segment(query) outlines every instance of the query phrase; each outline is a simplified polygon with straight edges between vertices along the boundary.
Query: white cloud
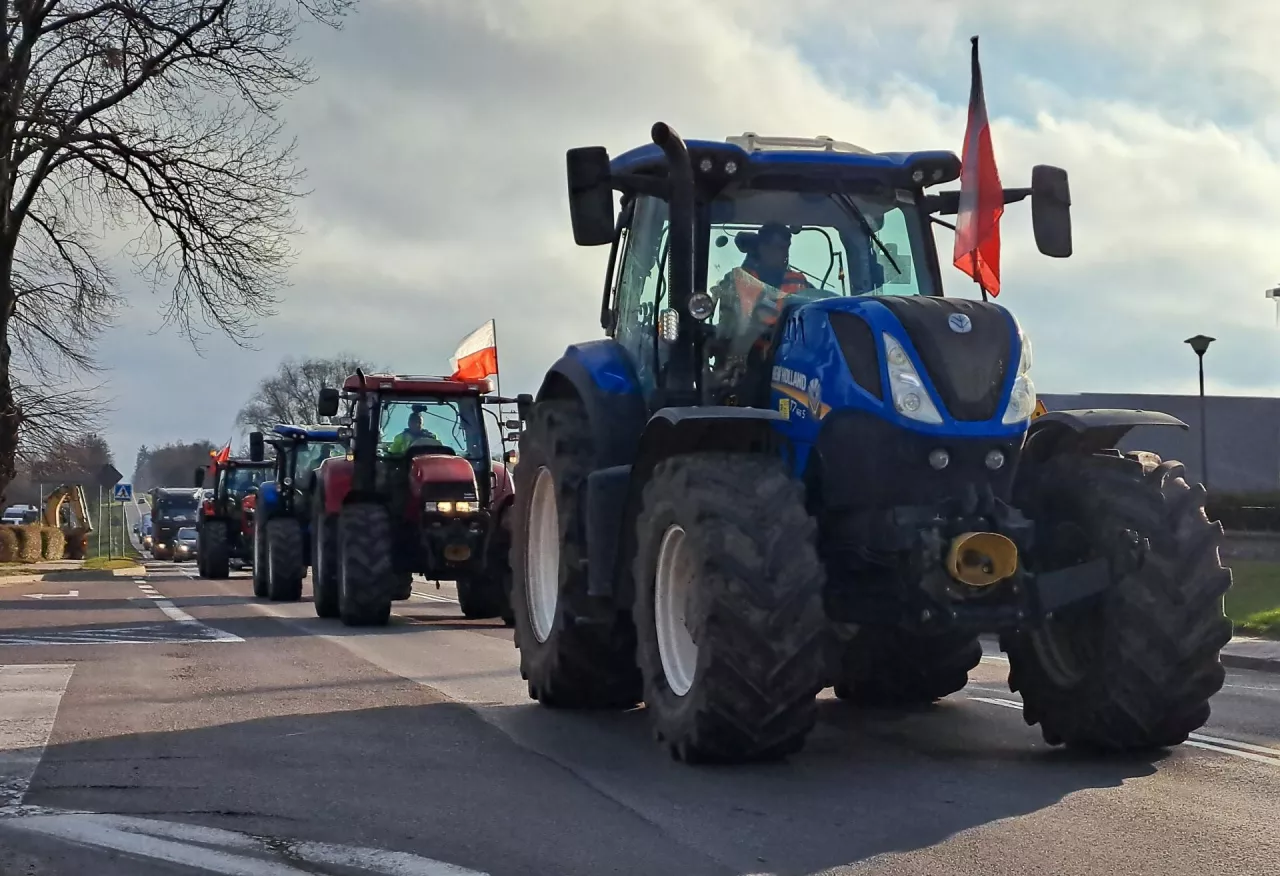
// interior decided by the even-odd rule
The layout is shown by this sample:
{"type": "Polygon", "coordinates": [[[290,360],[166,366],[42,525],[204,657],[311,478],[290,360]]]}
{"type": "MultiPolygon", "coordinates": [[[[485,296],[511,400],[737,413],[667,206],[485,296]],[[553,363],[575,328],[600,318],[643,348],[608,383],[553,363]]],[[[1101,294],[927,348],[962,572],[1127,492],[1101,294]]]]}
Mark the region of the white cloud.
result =
{"type": "MultiPolygon", "coordinates": [[[[1138,4],[1153,20],[1108,4],[1109,17],[1089,19],[1094,0],[1065,11],[1033,4],[981,3],[959,15],[948,2],[842,3],[838,21],[858,24],[852,51],[922,21],[907,52],[873,78],[833,81],[820,73],[804,46],[835,31],[828,0],[714,2],[579,0],[404,0],[363,5],[341,34],[315,34],[309,47],[322,78],[289,107],[315,194],[303,207],[302,257],[281,316],[267,326],[263,354],[237,355],[233,379],[207,390],[218,401],[193,411],[194,433],[222,435],[257,372],[270,369],[282,354],[367,353],[405,371],[443,370],[456,339],[491,316],[498,317],[506,391],[532,390],[567,343],[600,336],[597,319],[605,251],[572,246],[563,174],[565,148],[599,142],[615,152],[644,142],[652,121],[669,121],[686,136],[718,138],[737,132],[828,134],[880,150],[960,148],[966,109],[924,86],[950,56],[949,77],[967,83],[967,29],[988,21],[1044,44],[1044,66],[1025,69],[1020,87],[1001,94],[1043,99],[1039,105],[989,105],[1004,184],[1025,185],[1035,163],[1060,164],[1071,171],[1077,254],[1066,262],[1044,259],[1033,249],[1028,205],[1013,205],[1004,214],[1005,294],[1000,297],[1037,339],[1037,377],[1045,391],[1192,389],[1195,362],[1180,340],[1201,330],[1221,339],[1209,356],[1211,386],[1248,392],[1276,390],[1270,307],[1261,292],[1276,281],[1271,242],[1280,226],[1280,172],[1262,125],[1227,128],[1202,120],[1181,121],[1133,98],[1077,99],[1057,72],[1071,67],[1072,39],[1105,51],[1155,54],[1155,47],[1197,46],[1214,59],[1228,54],[1219,42],[1238,40],[1245,58],[1258,42],[1235,3],[1212,28],[1177,4],[1138,4]],[[912,19],[923,5],[935,14],[912,19]]],[[[118,454],[162,424],[144,400],[122,413],[118,454]]],[[[121,357],[115,395],[142,382],[121,357]]],[[[968,279],[948,268],[949,290],[972,296],[968,279]]],[[[945,264],[950,251],[950,231],[938,234],[945,264]]],[[[995,40],[984,40],[984,59],[1002,51],[995,40]]],[[[136,315],[121,330],[138,332],[136,315]]]]}

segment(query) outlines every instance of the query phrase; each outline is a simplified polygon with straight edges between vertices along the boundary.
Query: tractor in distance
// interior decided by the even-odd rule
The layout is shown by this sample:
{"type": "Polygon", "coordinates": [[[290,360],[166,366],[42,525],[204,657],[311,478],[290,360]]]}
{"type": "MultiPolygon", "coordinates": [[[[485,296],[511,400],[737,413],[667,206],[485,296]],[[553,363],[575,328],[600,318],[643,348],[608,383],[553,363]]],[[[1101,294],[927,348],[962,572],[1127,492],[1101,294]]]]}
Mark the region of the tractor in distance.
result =
{"type": "MultiPolygon", "coordinates": [[[[301,597],[303,580],[311,561],[311,539],[312,505],[317,479],[316,471],[325,459],[346,455],[347,443],[335,426],[305,426],[277,424],[270,433],[254,432],[249,435],[252,456],[256,447],[268,444],[274,448],[274,472],[259,487],[254,505],[253,564],[253,591],[255,596],[278,601],[296,601],[301,597]]],[[[258,453],[265,456],[265,446],[258,453]]]]}
{"type": "MultiPolygon", "coordinates": [[[[468,618],[502,617],[509,624],[508,512],[512,501],[511,477],[502,459],[493,459],[483,410],[515,401],[490,395],[492,382],[357,372],[340,388],[323,388],[318,399],[318,415],[332,419],[345,401],[342,432],[351,439],[348,457],[326,459],[318,469],[317,495],[313,503],[313,586],[316,611],[320,617],[339,617],[347,625],[387,624],[392,601],[410,598],[412,574],[420,573],[429,580],[455,580],[462,612],[468,618]]],[[[518,428],[518,420],[504,425],[518,428]]]]}
{"type": "MultiPolygon", "coordinates": [[[[826,686],[853,704],[927,704],[961,689],[982,655],[978,634],[998,634],[1025,717],[1049,742],[1090,749],[1131,750],[1179,744],[1204,723],[1224,676],[1218,653],[1232,633],[1222,603],[1232,577],[1220,562],[1221,526],[1206,519],[1204,487],[1186,483],[1182,464],[1117,446],[1134,426],[1188,427],[1171,415],[1127,410],[1035,412],[1030,341],[1011,312],[993,302],[945,297],[932,225],[959,211],[959,191],[927,191],[960,177],[960,160],[951,152],[877,153],[830,139],[743,137],[687,143],[660,122],[645,145],[611,159],[603,147],[572,149],[566,156],[571,219],[577,244],[611,246],[600,315],[606,339],[571,345],[544,377],[521,436],[515,476],[512,598],[521,669],[532,697],[551,707],[628,708],[643,700],[657,738],[680,760],[736,762],[778,758],[799,750],[816,720],[815,697],[826,686]]],[[[1037,248],[1051,258],[1071,255],[1068,179],[1061,168],[1036,166],[1029,187],[1004,190],[1006,204],[1029,198],[1037,248]]]]}
{"type": "Polygon", "coordinates": [[[199,467],[195,470],[194,481],[198,496],[208,480],[213,494],[203,499],[199,515],[196,557],[199,575],[204,578],[219,579],[228,577],[232,560],[244,565],[252,563],[253,552],[254,510],[258,488],[271,474],[273,463],[265,460],[261,443],[255,446],[251,443],[249,458],[229,458],[223,461],[212,459],[207,467],[199,467]]]}

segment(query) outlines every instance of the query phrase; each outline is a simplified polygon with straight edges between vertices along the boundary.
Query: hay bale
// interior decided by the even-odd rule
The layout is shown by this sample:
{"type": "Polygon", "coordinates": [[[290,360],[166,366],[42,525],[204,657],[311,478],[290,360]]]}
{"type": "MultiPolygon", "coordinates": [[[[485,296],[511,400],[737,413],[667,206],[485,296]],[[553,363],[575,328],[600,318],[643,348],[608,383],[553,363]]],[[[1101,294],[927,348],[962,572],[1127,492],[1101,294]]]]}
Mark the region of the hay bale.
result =
{"type": "Polygon", "coordinates": [[[88,551],[89,534],[86,529],[79,527],[73,527],[64,531],[64,536],[66,540],[65,555],[67,559],[84,559],[88,551]]]}
{"type": "Polygon", "coordinates": [[[30,524],[17,527],[19,539],[19,558],[22,562],[31,563],[39,563],[43,555],[43,538],[41,532],[42,527],[38,524],[30,524]]]}
{"type": "Polygon", "coordinates": [[[17,562],[20,557],[20,542],[15,526],[0,526],[0,562],[17,562]]]}
{"type": "Polygon", "coordinates": [[[45,560],[58,560],[63,559],[67,543],[66,537],[58,527],[42,526],[41,531],[43,542],[43,550],[42,555],[45,560]]]}

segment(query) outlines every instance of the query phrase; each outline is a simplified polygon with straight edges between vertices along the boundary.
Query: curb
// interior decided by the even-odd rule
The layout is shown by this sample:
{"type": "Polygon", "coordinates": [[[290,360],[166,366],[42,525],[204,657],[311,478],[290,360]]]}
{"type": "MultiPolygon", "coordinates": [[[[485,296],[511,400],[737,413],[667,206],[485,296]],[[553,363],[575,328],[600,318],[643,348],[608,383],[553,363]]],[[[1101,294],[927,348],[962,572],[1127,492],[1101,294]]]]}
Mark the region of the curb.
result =
{"type": "Polygon", "coordinates": [[[1246,655],[1221,653],[1220,658],[1223,667],[1246,669],[1270,673],[1280,674],[1280,658],[1250,656],[1246,655]]]}
{"type": "Polygon", "coordinates": [[[47,572],[34,580],[41,581],[64,582],[91,580],[99,579],[105,577],[139,577],[148,574],[144,566],[132,566],[119,569],[102,570],[88,569],[67,570],[47,572]]]}
{"type": "Polygon", "coordinates": [[[45,573],[39,573],[37,574],[17,575],[0,577],[0,587],[12,584],[22,584],[39,583],[45,580],[45,573]]]}

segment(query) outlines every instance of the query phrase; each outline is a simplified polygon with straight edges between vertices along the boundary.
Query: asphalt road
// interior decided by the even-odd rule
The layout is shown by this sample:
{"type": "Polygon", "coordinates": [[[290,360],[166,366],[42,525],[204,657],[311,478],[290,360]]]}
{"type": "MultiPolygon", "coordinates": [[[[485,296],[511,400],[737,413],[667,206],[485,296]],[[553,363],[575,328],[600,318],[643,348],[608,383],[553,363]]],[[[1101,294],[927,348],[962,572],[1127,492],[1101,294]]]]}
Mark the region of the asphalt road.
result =
{"type": "Polygon", "coordinates": [[[993,655],[974,671],[970,687],[934,708],[908,713],[860,711],[824,698],[821,723],[803,752],[782,765],[696,769],[671,762],[649,738],[642,709],[623,714],[559,714],[528,703],[508,629],[461,619],[451,591],[423,584],[386,630],[354,631],[315,618],[310,603],[269,604],[253,599],[246,576],[215,583],[195,579],[192,567],[155,563],[148,577],[0,587],[0,876],[151,876],[210,872],[243,876],[379,873],[412,876],[488,874],[950,874],[1241,874],[1274,873],[1280,848],[1280,676],[1233,670],[1208,725],[1192,743],[1154,758],[1089,758],[1051,749],[1022,721],[1017,698],[1004,685],[1006,665],[993,655]]]}

